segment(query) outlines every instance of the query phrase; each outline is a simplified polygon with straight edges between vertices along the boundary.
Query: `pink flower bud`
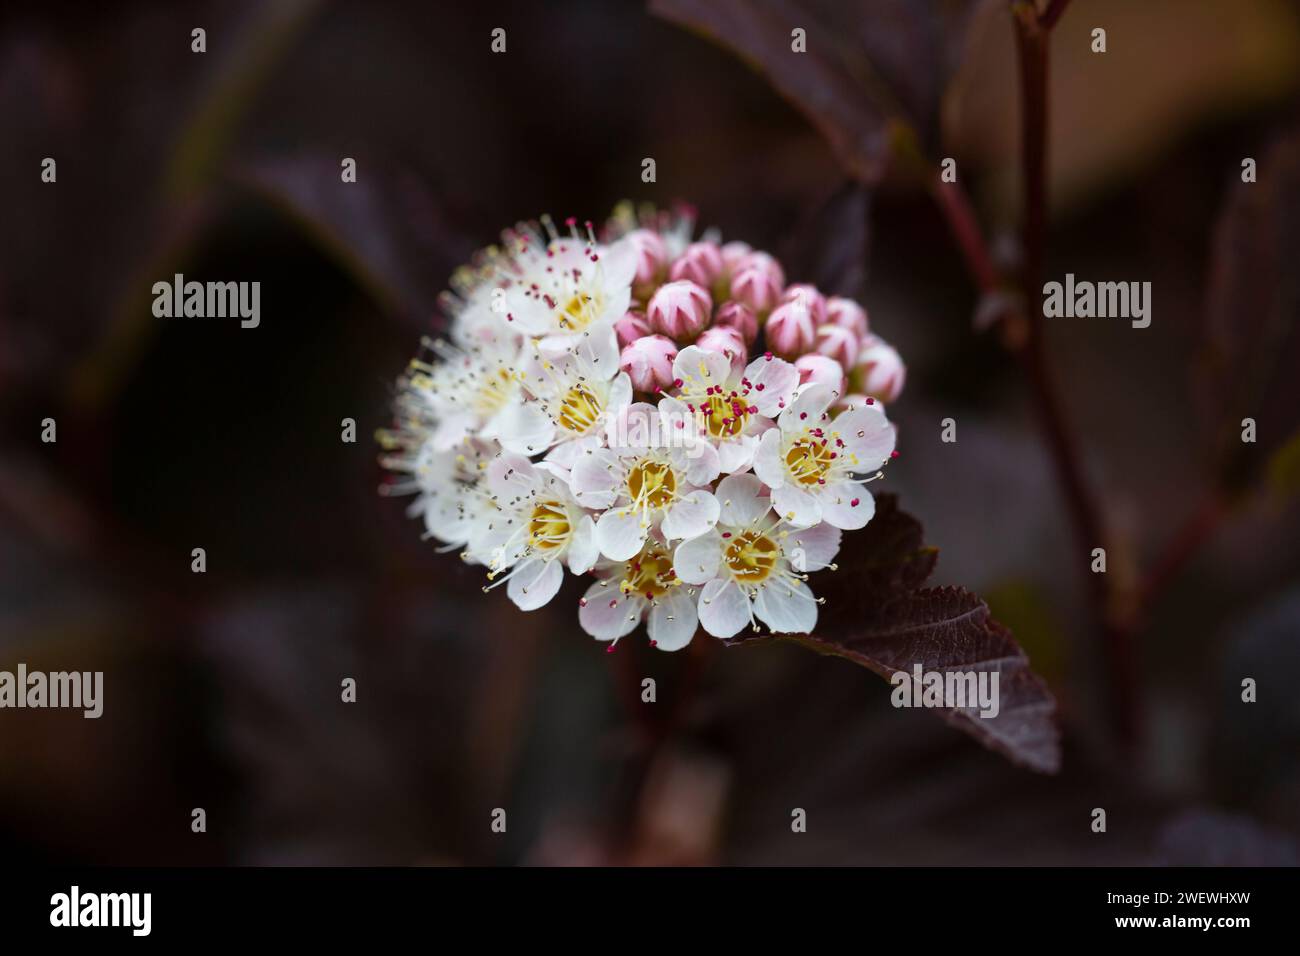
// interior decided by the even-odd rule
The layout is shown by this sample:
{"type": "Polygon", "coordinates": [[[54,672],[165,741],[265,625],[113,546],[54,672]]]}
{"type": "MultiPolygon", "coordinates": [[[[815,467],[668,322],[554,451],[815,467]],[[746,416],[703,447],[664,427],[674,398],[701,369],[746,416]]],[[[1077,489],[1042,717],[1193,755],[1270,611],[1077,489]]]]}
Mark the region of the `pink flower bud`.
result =
{"type": "Polygon", "coordinates": [[[839,362],[824,355],[814,353],[801,356],[795,360],[794,365],[800,376],[800,384],[812,383],[828,385],[838,393],[843,393],[846,389],[846,381],[843,368],[839,362]]]}
{"type": "Polygon", "coordinates": [[[661,236],[656,232],[645,229],[637,229],[628,233],[624,238],[632,244],[636,252],[636,270],[633,282],[634,288],[648,289],[658,284],[663,277],[667,264],[668,254],[666,246],[661,236]]]}
{"type": "Polygon", "coordinates": [[[871,341],[860,351],[854,371],[854,377],[860,390],[868,395],[887,403],[896,399],[903,389],[906,376],[906,369],[898,352],[883,340],[873,336],[871,341]]]}
{"type": "Polygon", "coordinates": [[[779,305],[772,312],[765,325],[766,342],[771,351],[784,358],[792,359],[813,350],[815,342],[815,329],[811,316],[802,303],[790,302],[779,305]]]}
{"type": "Polygon", "coordinates": [[[827,319],[827,303],[825,298],[815,286],[804,283],[799,283],[788,286],[781,297],[782,303],[797,302],[802,302],[809,312],[815,325],[822,325],[827,319]]]}
{"type": "Polygon", "coordinates": [[[688,246],[677,260],[672,263],[669,272],[669,281],[689,280],[706,289],[711,288],[723,271],[723,260],[721,250],[716,244],[707,242],[695,242],[688,246]]]}
{"type": "Polygon", "coordinates": [[[731,297],[745,304],[761,316],[766,315],[781,300],[781,290],[785,289],[785,273],[781,272],[780,264],[765,252],[750,252],[738,265],[736,274],[732,276],[731,297]]]}
{"type": "Polygon", "coordinates": [[[826,322],[832,325],[848,328],[856,334],[860,340],[865,340],[869,332],[869,326],[867,313],[859,304],[849,299],[838,297],[832,297],[827,300],[827,311],[826,322]]]}
{"type": "Polygon", "coordinates": [[[657,290],[650,301],[647,311],[647,320],[652,330],[681,342],[690,342],[709,324],[712,308],[712,301],[708,291],[691,281],[681,280],[665,284],[657,290]]]}
{"type": "Polygon", "coordinates": [[[861,350],[860,338],[850,329],[835,325],[821,325],[816,330],[815,351],[836,360],[845,369],[853,366],[861,350]]]}
{"type": "Polygon", "coordinates": [[[733,241],[723,245],[720,250],[724,266],[724,274],[729,277],[739,271],[740,263],[754,251],[748,244],[740,241],[733,241]]]}
{"type": "Polygon", "coordinates": [[[776,285],[783,290],[786,283],[784,271],[778,261],[768,253],[761,251],[753,251],[739,261],[736,268],[737,273],[750,268],[758,268],[765,271],[770,271],[774,277],[776,285]]]}
{"type": "Polygon", "coordinates": [[[675,343],[662,335],[649,335],[636,340],[622,349],[619,368],[628,373],[634,389],[653,393],[674,383],[673,362],[678,350],[675,343]]]}
{"type": "Polygon", "coordinates": [[[727,301],[720,306],[715,315],[714,326],[736,327],[747,345],[752,345],[757,337],[759,327],[757,318],[752,309],[742,303],[734,301],[727,301]]]}
{"type": "Polygon", "coordinates": [[[694,344],[704,349],[724,354],[730,359],[733,370],[738,373],[742,372],[746,366],[748,358],[747,345],[739,329],[731,326],[714,325],[703,332],[694,344]]]}
{"type": "Polygon", "coordinates": [[[620,348],[625,347],[638,339],[652,333],[643,313],[631,309],[621,318],[615,322],[614,327],[620,348]]]}

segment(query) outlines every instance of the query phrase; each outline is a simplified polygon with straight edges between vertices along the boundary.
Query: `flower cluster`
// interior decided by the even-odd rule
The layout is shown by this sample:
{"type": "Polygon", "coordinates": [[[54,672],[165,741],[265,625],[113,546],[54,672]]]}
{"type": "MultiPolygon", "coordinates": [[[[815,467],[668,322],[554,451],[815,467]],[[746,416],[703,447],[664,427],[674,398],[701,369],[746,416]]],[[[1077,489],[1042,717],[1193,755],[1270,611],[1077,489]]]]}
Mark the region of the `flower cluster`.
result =
{"type": "Polygon", "coordinates": [[[686,646],[698,628],[723,639],[761,622],[774,632],[809,633],[817,621],[818,603],[807,583],[810,573],[833,567],[842,533],[866,526],[875,508],[866,485],[895,454],[895,431],[882,408],[902,391],[905,369],[897,352],[871,330],[863,307],[805,284],[789,284],[778,260],[743,243],[691,238],[694,218],[685,212],[632,214],[623,208],[600,234],[569,219],[563,233],[548,219],[517,226],[458,273],[442,303],[450,325],[445,339],[428,340],[399,383],[395,426],[380,433],[386,468],[398,473],[388,490],[416,495],[409,512],[423,519],[428,535],[476,565],[524,611],[546,605],[560,589],[565,570],[594,579],[579,603],[580,625],[597,640],[616,641],[646,622],[650,642],[664,651],[686,646]]]}

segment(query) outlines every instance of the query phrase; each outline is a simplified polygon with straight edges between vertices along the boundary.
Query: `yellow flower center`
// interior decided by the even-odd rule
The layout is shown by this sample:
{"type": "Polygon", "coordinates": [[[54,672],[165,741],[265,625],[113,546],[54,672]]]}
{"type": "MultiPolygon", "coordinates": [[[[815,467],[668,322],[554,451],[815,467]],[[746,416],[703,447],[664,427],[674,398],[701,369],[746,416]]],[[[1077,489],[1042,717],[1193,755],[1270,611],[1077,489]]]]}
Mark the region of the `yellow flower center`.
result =
{"type": "Polygon", "coordinates": [[[477,392],[472,398],[476,410],[483,418],[490,418],[504,406],[512,394],[515,377],[511,370],[504,366],[491,370],[482,376],[477,392]]]}
{"type": "Polygon", "coordinates": [[[619,587],[624,594],[635,593],[649,600],[654,600],[679,583],[672,566],[672,557],[670,553],[655,542],[650,541],[637,557],[628,562],[624,578],[619,587]]]}
{"type": "Polygon", "coordinates": [[[579,331],[585,328],[593,321],[595,314],[591,296],[581,292],[573,295],[559,311],[558,323],[561,328],[571,331],[579,331]]]}
{"type": "Polygon", "coordinates": [[[757,531],[746,531],[729,540],[724,550],[724,562],[736,580],[744,584],[760,584],[773,572],[780,554],[779,546],[769,537],[757,531]]]}
{"type": "Polygon", "coordinates": [[[630,470],[627,480],[627,490],[633,502],[639,506],[643,504],[653,508],[664,508],[673,501],[677,486],[677,477],[669,464],[661,461],[646,460],[640,462],[630,470]]]}
{"type": "Polygon", "coordinates": [[[557,501],[549,501],[538,504],[534,509],[529,521],[528,529],[529,535],[529,545],[534,549],[549,550],[561,547],[566,543],[572,530],[567,509],[557,501]]]}
{"type": "Polygon", "coordinates": [[[814,485],[821,482],[830,468],[835,458],[835,453],[828,440],[805,436],[792,443],[785,455],[785,461],[790,474],[800,483],[806,485],[814,485]]]}
{"type": "Polygon", "coordinates": [[[705,400],[706,426],[710,436],[716,439],[726,439],[741,434],[745,427],[748,415],[748,409],[743,398],[737,397],[730,398],[715,394],[705,400]]]}
{"type": "Polygon", "coordinates": [[[578,384],[570,388],[563,399],[558,420],[560,425],[571,432],[584,433],[596,423],[602,412],[602,404],[598,396],[584,385],[578,384]]]}

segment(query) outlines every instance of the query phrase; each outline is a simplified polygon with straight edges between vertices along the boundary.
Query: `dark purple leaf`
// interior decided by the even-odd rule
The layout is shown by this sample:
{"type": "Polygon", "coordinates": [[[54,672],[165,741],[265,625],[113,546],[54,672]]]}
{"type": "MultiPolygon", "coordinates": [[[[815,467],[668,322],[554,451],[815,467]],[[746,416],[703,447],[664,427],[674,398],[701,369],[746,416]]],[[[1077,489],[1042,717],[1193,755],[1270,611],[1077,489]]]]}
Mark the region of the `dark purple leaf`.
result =
{"type": "Polygon", "coordinates": [[[444,223],[439,204],[420,178],[404,170],[390,168],[363,157],[358,158],[357,182],[342,182],[340,158],[312,153],[260,161],[243,168],[235,177],[300,222],[312,237],[363,285],[382,307],[421,327],[432,317],[440,291],[445,288],[452,269],[466,258],[468,246],[454,238],[444,223]]]}
{"type": "Polygon", "coordinates": [[[865,286],[870,237],[868,219],[870,192],[859,183],[849,182],[839,189],[797,229],[786,245],[784,260],[791,280],[814,283],[824,294],[861,299],[865,286]]]}
{"type": "Polygon", "coordinates": [[[1237,182],[1216,229],[1208,311],[1209,360],[1204,401],[1217,423],[1216,434],[1225,483],[1238,489],[1258,476],[1270,458],[1300,427],[1300,380],[1294,372],[1300,367],[1300,275],[1291,260],[1300,244],[1300,132],[1290,132],[1258,158],[1257,183],[1237,182]],[[1248,417],[1257,422],[1257,441],[1253,444],[1241,442],[1241,420],[1248,417]]]}
{"type": "Polygon", "coordinates": [[[914,128],[926,149],[937,148],[940,100],[959,61],[978,0],[650,0],[650,11],[728,46],[756,68],[823,133],[850,175],[868,184],[878,181],[883,173],[897,122],[914,128]],[[806,53],[792,50],[792,31],[799,27],[806,32],[806,53]]]}
{"type": "MultiPolygon", "coordinates": [[[[815,634],[783,638],[825,654],[846,658],[888,679],[899,671],[910,673],[917,663],[926,671],[998,672],[1000,705],[997,717],[981,717],[976,706],[940,710],[947,721],[1018,764],[1042,772],[1055,773],[1060,767],[1059,731],[1055,721],[1055,701],[1044,681],[1030,670],[1028,658],[1007,629],[993,620],[985,603],[977,595],[957,587],[922,588],[937,561],[937,550],[923,545],[921,525],[899,509],[893,495],[877,497],[877,513],[865,529],[845,536],[837,573],[818,575],[817,592],[826,598],[815,634]]],[[[737,638],[733,644],[771,638],[737,638]]]]}

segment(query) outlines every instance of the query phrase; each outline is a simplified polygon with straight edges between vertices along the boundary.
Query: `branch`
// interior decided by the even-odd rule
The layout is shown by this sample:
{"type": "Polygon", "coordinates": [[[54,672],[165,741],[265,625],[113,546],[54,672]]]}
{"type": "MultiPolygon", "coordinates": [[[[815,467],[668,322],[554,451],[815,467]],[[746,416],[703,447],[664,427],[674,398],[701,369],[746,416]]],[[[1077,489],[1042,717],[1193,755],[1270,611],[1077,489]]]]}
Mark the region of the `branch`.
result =
{"type": "MultiPolygon", "coordinates": [[[[1019,355],[1036,397],[1036,407],[1050,450],[1056,474],[1064,491],[1081,554],[1078,560],[1097,618],[1111,680],[1115,729],[1123,747],[1130,748],[1136,739],[1136,686],[1130,627],[1121,623],[1107,575],[1093,573],[1082,555],[1107,544],[1100,508],[1084,476],[1075,434],[1067,419],[1045,345],[1043,310],[1027,306],[1028,334],[1019,355]]],[[[1046,246],[1047,199],[1048,33],[1045,20],[1058,18],[1065,3],[1052,3],[1043,19],[1029,0],[1018,0],[1011,6],[1016,25],[1022,101],[1022,156],[1025,199],[1023,287],[1027,303],[1041,286],[1046,246]]]]}
{"type": "Polygon", "coordinates": [[[1071,0],[1050,0],[1048,6],[1039,18],[1039,23],[1042,29],[1049,32],[1054,27],[1071,0]]]}
{"type": "Polygon", "coordinates": [[[983,294],[995,291],[1001,282],[967,194],[957,183],[943,183],[936,174],[931,191],[962,253],[972,278],[983,294]]]}
{"type": "Polygon", "coordinates": [[[1199,550],[1215,533],[1228,510],[1226,502],[1217,494],[1212,494],[1178,530],[1148,573],[1141,580],[1137,593],[1137,607],[1142,610],[1148,609],[1168,585],[1199,550]]]}

